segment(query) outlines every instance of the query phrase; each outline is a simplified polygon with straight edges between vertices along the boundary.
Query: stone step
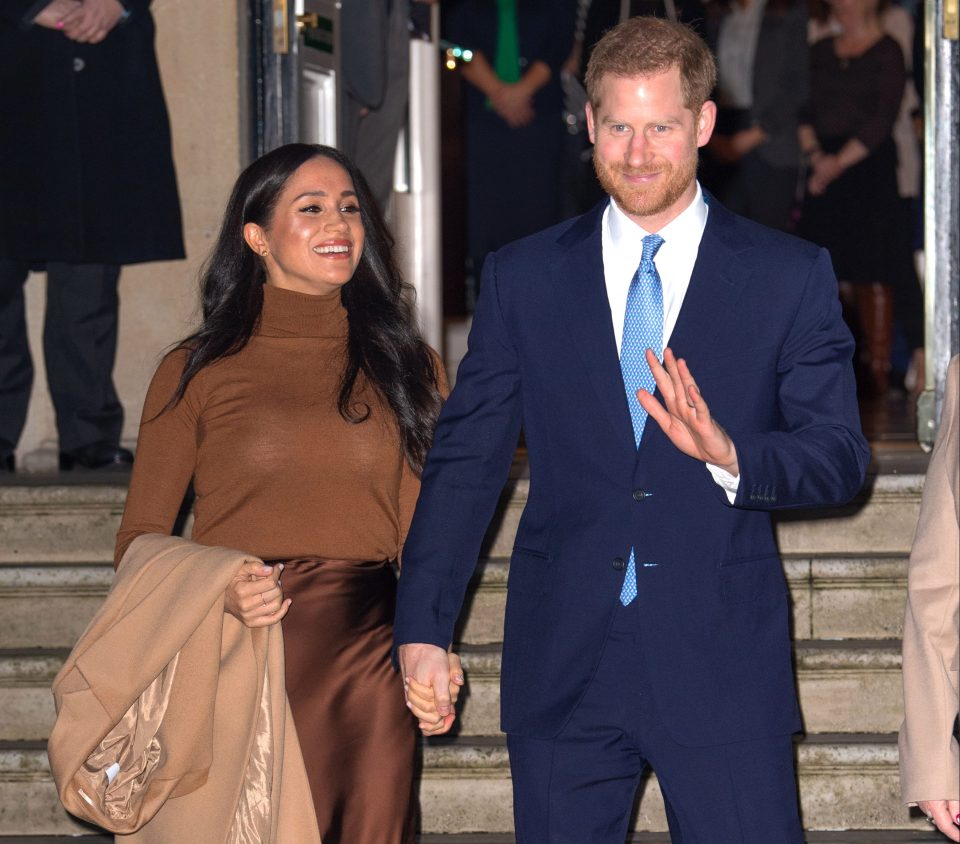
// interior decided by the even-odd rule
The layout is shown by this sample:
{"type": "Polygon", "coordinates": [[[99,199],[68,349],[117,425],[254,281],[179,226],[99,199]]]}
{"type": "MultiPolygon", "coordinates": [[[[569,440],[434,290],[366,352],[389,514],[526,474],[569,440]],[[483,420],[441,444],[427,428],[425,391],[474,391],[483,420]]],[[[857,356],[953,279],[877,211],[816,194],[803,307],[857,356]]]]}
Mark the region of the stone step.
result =
{"type": "Polygon", "coordinates": [[[903,715],[901,664],[901,645],[899,640],[861,640],[850,639],[839,641],[808,640],[796,642],[794,650],[798,691],[805,730],[809,733],[895,733],[899,730],[903,715]]]}
{"type": "MultiPolygon", "coordinates": [[[[107,481],[64,483],[62,477],[54,475],[43,481],[19,479],[16,483],[0,485],[0,533],[5,539],[0,551],[0,563],[110,562],[126,492],[125,485],[107,481]]],[[[913,539],[923,482],[923,474],[881,474],[869,476],[864,489],[851,504],[836,509],[809,511],[787,511],[775,514],[779,547],[786,556],[906,554],[913,539]]],[[[508,557],[530,486],[523,466],[517,465],[502,494],[497,517],[484,542],[483,557],[508,557]]]]}
{"type": "MultiPolygon", "coordinates": [[[[908,554],[917,523],[924,478],[923,474],[870,474],[862,491],[846,506],[826,509],[782,511],[774,513],[778,545],[784,555],[908,554]]],[[[529,480],[523,476],[510,480],[500,500],[501,520],[487,536],[483,556],[500,557],[509,556],[518,524],[529,490],[529,480]]]]}
{"type": "MultiPolygon", "coordinates": [[[[806,844],[883,844],[909,844],[913,842],[944,842],[943,837],[923,830],[915,831],[850,830],[839,832],[810,833],[804,837],[806,844]]],[[[425,834],[418,837],[419,844],[515,844],[516,840],[512,834],[467,833],[463,834],[425,834]]],[[[7,836],[0,833],[0,844],[67,844],[72,841],[81,844],[110,844],[115,837],[107,835],[59,836],[7,836]]],[[[666,833],[634,833],[625,844],[670,844],[670,836],[666,833]]]]}
{"type": "MultiPolygon", "coordinates": [[[[852,830],[840,832],[812,833],[805,836],[806,844],[872,844],[910,844],[914,842],[943,842],[944,838],[938,834],[921,831],[895,831],[852,830]]],[[[417,837],[418,844],[515,844],[516,840],[512,834],[469,833],[448,835],[442,834],[428,834],[417,837]]],[[[67,844],[72,841],[81,844],[111,844],[115,837],[106,835],[70,836],[8,836],[0,834],[0,844],[67,844]]],[[[670,844],[670,836],[666,833],[634,833],[625,844],[670,844]]]]}
{"type": "Polygon", "coordinates": [[[58,481],[49,483],[35,482],[0,485],[0,536],[4,537],[0,550],[0,565],[11,563],[85,562],[112,562],[115,539],[126,495],[126,484],[108,483],[86,483],[68,484],[58,481]]]}
{"type": "MultiPolygon", "coordinates": [[[[798,689],[805,728],[810,733],[889,733],[898,731],[902,717],[902,692],[900,668],[900,645],[898,641],[849,640],[844,642],[818,641],[798,642],[795,648],[798,689]]],[[[499,735],[499,696],[500,650],[496,645],[462,647],[461,652],[468,684],[459,707],[459,731],[461,735],[499,735]]]]}
{"type": "MultiPolygon", "coordinates": [[[[889,831],[867,830],[849,830],[829,832],[813,832],[805,835],[805,844],[887,844],[909,844],[909,842],[938,842],[942,843],[946,840],[937,833],[933,833],[926,830],[897,830],[889,831]]],[[[426,834],[419,837],[419,844],[515,844],[516,840],[512,834],[482,833],[468,833],[464,834],[426,834]]],[[[670,844],[670,836],[666,833],[634,833],[625,844],[670,844]]],[[[0,843],[4,840],[0,835],[0,843]]]]}
{"type": "Polygon", "coordinates": [[[51,687],[53,680],[66,658],[68,651],[61,649],[54,650],[33,649],[0,651],[0,741],[46,740],[55,720],[55,712],[51,687]]]}
{"type": "MultiPolygon", "coordinates": [[[[823,735],[810,735],[796,746],[804,826],[810,830],[927,830],[924,820],[914,816],[899,802],[896,736],[888,735],[823,735]]],[[[425,831],[450,833],[471,831],[504,832],[510,831],[512,805],[506,749],[500,739],[433,741],[425,750],[421,804],[425,831]]],[[[637,831],[663,832],[666,828],[661,795],[654,775],[645,782],[636,819],[637,831]]]]}
{"type": "MultiPolygon", "coordinates": [[[[825,639],[892,639],[901,636],[906,594],[906,555],[793,556],[784,558],[784,568],[791,595],[794,637],[798,640],[825,639]]],[[[465,604],[465,610],[455,637],[457,641],[470,644],[486,644],[498,642],[502,637],[509,558],[495,558],[480,562],[465,604]]]]}
{"type": "MultiPolygon", "coordinates": [[[[822,734],[808,736],[796,745],[804,826],[810,831],[851,830],[928,830],[923,820],[899,804],[896,737],[892,735],[868,735],[846,736],[822,734]]],[[[424,748],[420,799],[423,831],[430,834],[483,833],[508,833],[512,831],[512,798],[507,753],[501,738],[451,739],[429,741],[424,748]]],[[[64,835],[90,833],[90,829],[69,817],[59,805],[42,742],[0,742],[0,820],[4,833],[15,835],[64,835]]],[[[666,832],[662,802],[655,776],[646,779],[636,817],[637,832],[666,832]]]]}
{"type": "MultiPolygon", "coordinates": [[[[825,639],[891,639],[900,636],[906,590],[906,556],[899,555],[855,556],[787,557],[783,563],[791,593],[794,635],[797,640],[825,639]]],[[[6,620],[0,631],[0,649],[70,647],[80,635],[108,591],[114,573],[110,563],[79,561],[38,563],[0,564],[0,615],[6,620]],[[41,610],[44,622],[39,626],[36,621],[41,610]]],[[[490,644],[501,640],[509,560],[493,558],[479,563],[455,639],[466,644],[490,644]]]]}
{"type": "MultiPolygon", "coordinates": [[[[811,642],[798,642],[795,652],[800,700],[806,729],[810,732],[863,733],[886,733],[898,730],[902,714],[899,643],[894,641],[811,642]]],[[[49,734],[55,715],[50,685],[67,655],[66,649],[0,650],[0,741],[44,740],[49,734]]],[[[500,650],[498,646],[466,646],[461,653],[469,683],[459,705],[458,732],[464,736],[499,736],[499,692],[500,650]]]]}
{"type": "Polygon", "coordinates": [[[70,648],[80,636],[107,594],[114,575],[112,564],[79,562],[61,563],[0,565],[0,616],[5,620],[0,629],[0,649],[47,648],[70,648]]]}

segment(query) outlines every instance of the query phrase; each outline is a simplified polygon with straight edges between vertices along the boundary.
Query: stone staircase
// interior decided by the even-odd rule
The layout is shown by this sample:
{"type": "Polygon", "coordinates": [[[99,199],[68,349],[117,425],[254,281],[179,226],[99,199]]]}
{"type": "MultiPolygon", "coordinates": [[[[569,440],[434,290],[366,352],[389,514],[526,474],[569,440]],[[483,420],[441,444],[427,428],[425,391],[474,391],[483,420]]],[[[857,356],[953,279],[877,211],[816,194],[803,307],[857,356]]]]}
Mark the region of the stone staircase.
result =
{"type": "MultiPolygon", "coordinates": [[[[792,596],[796,670],[807,735],[796,744],[802,809],[809,842],[901,842],[938,840],[919,816],[899,803],[896,735],[901,715],[899,639],[906,580],[906,560],[916,521],[923,478],[921,474],[875,474],[856,503],[828,513],[793,513],[778,521],[778,536],[792,596]]],[[[59,806],[46,761],[45,743],[54,715],[49,684],[110,585],[113,541],[125,494],[124,485],[79,475],[68,484],[53,476],[0,486],[0,841],[60,841],[62,836],[81,835],[88,843],[111,840],[70,818],[59,806]]],[[[489,533],[458,636],[468,682],[455,736],[425,742],[420,797],[424,844],[505,844],[513,841],[510,776],[504,740],[498,729],[498,688],[502,623],[511,546],[528,487],[520,466],[503,494],[497,522],[489,533]]],[[[635,816],[634,842],[669,842],[656,776],[646,780],[635,816]]]]}

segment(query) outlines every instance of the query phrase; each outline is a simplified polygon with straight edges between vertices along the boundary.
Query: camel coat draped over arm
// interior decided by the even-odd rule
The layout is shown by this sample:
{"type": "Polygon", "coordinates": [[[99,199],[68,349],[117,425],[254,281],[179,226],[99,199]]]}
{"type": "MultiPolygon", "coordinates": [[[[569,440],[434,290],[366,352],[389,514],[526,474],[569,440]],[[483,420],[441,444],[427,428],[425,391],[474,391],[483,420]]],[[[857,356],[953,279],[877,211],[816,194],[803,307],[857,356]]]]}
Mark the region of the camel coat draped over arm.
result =
{"type": "Polygon", "coordinates": [[[960,395],[958,389],[960,358],[954,357],[949,366],[940,428],[930,460],[923,493],[918,527],[910,558],[908,573],[908,594],[903,637],[903,675],[905,718],[899,734],[901,791],[903,801],[912,804],[922,801],[960,798],[960,754],[954,730],[958,712],[958,648],[960,616],[960,438],[960,395]]]}
{"type": "Polygon", "coordinates": [[[48,744],[51,767],[63,805],[73,814],[137,842],[199,841],[232,844],[271,842],[314,844],[320,841],[304,766],[285,692],[281,625],[251,630],[224,612],[224,591],[248,556],[236,550],[203,546],[175,537],[147,534],[136,539],[126,553],[106,601],[76,645],[53,685],[58,716],[48,744]]]}

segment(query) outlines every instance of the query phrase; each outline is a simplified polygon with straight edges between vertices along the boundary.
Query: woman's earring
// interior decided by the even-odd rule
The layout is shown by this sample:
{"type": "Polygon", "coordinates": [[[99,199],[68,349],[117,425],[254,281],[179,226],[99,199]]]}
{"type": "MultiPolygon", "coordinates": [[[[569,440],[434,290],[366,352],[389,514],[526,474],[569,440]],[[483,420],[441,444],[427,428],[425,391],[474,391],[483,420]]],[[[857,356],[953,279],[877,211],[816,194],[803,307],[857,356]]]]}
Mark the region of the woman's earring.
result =
{"type": "Polygon", "coordinates": [[[268,250],[264,249],[265,250],[262,250],[260,254],[264,257],[268,254],[268,250]]]}

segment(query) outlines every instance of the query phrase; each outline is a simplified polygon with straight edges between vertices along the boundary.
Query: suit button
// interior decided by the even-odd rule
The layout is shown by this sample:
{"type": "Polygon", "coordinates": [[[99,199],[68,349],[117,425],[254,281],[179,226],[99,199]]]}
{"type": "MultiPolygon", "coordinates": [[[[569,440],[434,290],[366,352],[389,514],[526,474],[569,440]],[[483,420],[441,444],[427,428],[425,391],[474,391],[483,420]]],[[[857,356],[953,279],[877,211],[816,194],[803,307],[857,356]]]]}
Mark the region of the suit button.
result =
{"type": "Polygon", "coordinates": [[[79,72],[83,70],[85,66],[85,63],[83,59],[76,56],[73,61],[73,68],[75,72],[79,72]]]}
{"type": "Polygon", "coordinates": [[[633,491],[632,496],[635,501],[639,502],[643,501],[646,496],[645,491],[641,489],[637,489],[633,491]]]}
{"type": "Polygon", "coordinates": [[[621,571],[625,569],[626,563],[624,559],[620,557],[618,557],[613,560],[612,566],[615,571],[621,571]]]}

